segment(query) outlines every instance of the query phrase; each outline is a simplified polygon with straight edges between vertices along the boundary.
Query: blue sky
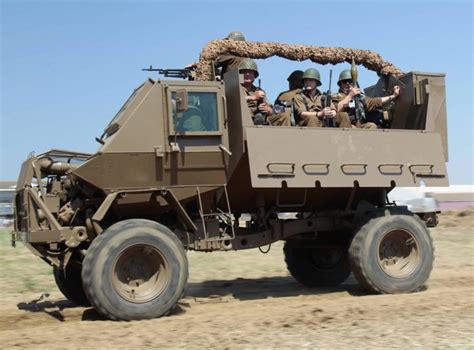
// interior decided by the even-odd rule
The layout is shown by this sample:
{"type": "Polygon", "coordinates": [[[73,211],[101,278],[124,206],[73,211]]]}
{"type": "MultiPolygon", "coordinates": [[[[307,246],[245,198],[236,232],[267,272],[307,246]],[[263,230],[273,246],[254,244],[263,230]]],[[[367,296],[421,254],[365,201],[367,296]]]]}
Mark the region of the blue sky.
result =
{"type": "MultiPolygon", "coordinates": [[[[164,68],[179,68],[197,59],[202,48],[208,41],[226,36],[229,31],[240,30],[252,41],[269,41],[335,47],[349,47],[374,50],[404,71],[444,72],[446,76],[449,146],[449,174],[451,184],[473,184],[473,70],[472,66],[473,6],[471,1],[403,1],[393,2],[371,1],[350,2],[332,1],[192,1],[1,1],[1,67],[0,180],[16,179],[22,162],[31,151],[38,153],[54,148],[93,152],[99,147],[95,140],[135,87],[151,74],[140,70],[150,64],[164,68]]],[[[286,77],[291,70],[316,66],[322,74],[324,91],[327,87],[329,69],[333,67],[335,76],[348,65],[320,66],[310,62],[293,62],[273,58],[265,61],[258,60],[263,86],[272,101],[280,91],[286,89],[286,77]]],[[[375,73],[360,69],[359,75],[361,86],[373,85],[378,79],[375,73]]]]}

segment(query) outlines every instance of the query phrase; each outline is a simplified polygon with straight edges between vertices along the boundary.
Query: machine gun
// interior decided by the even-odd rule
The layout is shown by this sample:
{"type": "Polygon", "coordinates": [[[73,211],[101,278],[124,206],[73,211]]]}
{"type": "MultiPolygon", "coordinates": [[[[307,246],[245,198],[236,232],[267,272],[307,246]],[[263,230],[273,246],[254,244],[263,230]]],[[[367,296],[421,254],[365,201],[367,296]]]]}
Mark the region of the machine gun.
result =
{"type": "MultiPolygon", "coordinates": [[[[355,110],[355,117],[356,127],[360,127],[361,124],[365,122],[366,118],[365,113],[363,102],[360,95],[356,95],[358,96],[354,96],[355,110]]],[[[358,75],[357,67],[356,67],[355,63],[354,58],[352,58],[351,71],[352,82],[354,87],[358,87],[357,79],[358,75]]]]}
{"type": "MultiPolygon", "coordinates": [[[[326,93],[323,94],[324,103],[323,104],[324,107],[331,107],[332,101],[331,82],[332,84],[332,68],[330,71],[329,83],[329,87],[326,93]]],[[[324,123],[326,127],[334,127],[334,118],[327,118],[326,115],[323,119],[323,123],[324,123]]]]}
{"type": "Polygon", "coordinates": [[[156,71],[160,74],[165,76],[166,77],[177,78],[193,80],[192,78],[193,78],[191,70],[186,68],[182,69],[165,69],[153,68],[151,64],[148,68],[143,68],[142,71],[156,71]]]}

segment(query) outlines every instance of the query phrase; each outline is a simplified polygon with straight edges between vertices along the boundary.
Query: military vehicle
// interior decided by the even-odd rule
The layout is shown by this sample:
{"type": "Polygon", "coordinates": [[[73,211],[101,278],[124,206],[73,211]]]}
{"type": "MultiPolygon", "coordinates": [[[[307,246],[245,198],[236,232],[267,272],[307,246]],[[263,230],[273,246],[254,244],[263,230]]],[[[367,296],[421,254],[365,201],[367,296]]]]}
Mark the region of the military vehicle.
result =
{"type": "MultiPolygon", "coordinates": [[[[405,293],[419,290],[429,278],[433,262],[433,246],[427,226],[423,213],[413,213],[388,201],[387,193],[397,186],[444,186],[448,184],[446,168],[447,152],[444,74],[410,72],[397,77],[404,85],[403,93],[388,114],[389,124],[377,130],[324,128],[255,126],[240,87],[242,78],[235,69],[225,74],[222,81],[148,79],[136,88],[97,140],[101,145],[94,154],[54,149],[38,155],[30,155],[21,167],[15,199],[15,227],[11,241],[21,241],[36,255],[52,266],[58,287],[69,300],[80,305],[91,305],[101,314],[113,320],[149,319],[168,314],[185,293],[188,276],[187,250],[209,252],[259,248],[283,239],[285,260],[291,275],[306,287],[337,286],[352,272],[364,289],[372,293],[405,293]],[[193,129],[197,118],[201,118],[198,130],[193,129]]],[[[366,90],[371,97],[387,94],[387,76],[382,75],[380,82],[366,90]]]]}

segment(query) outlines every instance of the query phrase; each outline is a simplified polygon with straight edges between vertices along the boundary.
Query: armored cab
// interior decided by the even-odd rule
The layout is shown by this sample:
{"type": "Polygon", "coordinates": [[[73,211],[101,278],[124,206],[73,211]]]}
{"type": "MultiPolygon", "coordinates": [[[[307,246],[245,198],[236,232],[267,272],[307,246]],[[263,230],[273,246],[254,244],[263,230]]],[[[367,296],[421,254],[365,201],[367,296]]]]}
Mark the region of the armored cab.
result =
{"type": "MultiPolygon", "coordinates": [[[[279,240],[285,240],[284,251],[289,272],[306,286],[327,286],[341,284],[352,271],[362,286],[371,292],[388,293],[411,292],[422,287],[432,270],[433,250],[425,218],[387,201],[387,193],[396,186],[444,186],[448,183],[445,163],[447,159],[446,114],[443,74],[411,72],[397,78],[406,86],[397,104],[382,113],[385,127],[374,130],[355,129],[255,126],[240,87],[242,79],[238,71],[229,71],[222,81],[184,80],[147,80],[134,91],[97,140],[101,144],[95,154],[56,150],[29,157],[23,164],[17,184],[14,241],[20,240],[42,259],[53,265],[56,282],[66,297],[78,304],[92,304],[99,312],[112,319],[128,320],[158,317],[169,312],[183,295],[188,277],[186,250],[208,251],[249,249],[263,246],[279,240]]],[[[381,96],[387,93],[389,78],[384,76],[376,85],[365,90],[369,96],[381,96]]]]}

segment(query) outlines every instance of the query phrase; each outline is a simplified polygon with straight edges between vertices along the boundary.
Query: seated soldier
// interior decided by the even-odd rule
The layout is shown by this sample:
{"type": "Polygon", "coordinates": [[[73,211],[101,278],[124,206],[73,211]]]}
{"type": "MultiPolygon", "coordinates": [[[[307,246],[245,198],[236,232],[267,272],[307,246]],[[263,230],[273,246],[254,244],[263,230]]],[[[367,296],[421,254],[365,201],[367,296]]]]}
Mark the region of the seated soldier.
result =
{"type": "Polygon", "coordinates": [[[271,125],[284,126],[290,126],[295,124],[293,113],[293,101],[296,95],[300,93],[302,88],[302,81],[303,71],[299,70],[295,70],[289,75],[287,79],[289,84],[289,88],[285,91],[280,93],[275,101],[274,107],[273,108],[274,114],[268,117],[268,120],[271,125]]]}
{"type": "Polygon", "coordinates": [[[339,90],[337,94],[333,95],[332,99],[337,108],[336,123],[343,128],[359,128],[376,129],[377,125],[372,122],[367,122],[365,117],[366,113],[373,111],[380,108],[385,104],[394,100],[397,99],[400,93],[400,86],[393,86],[393,94],[389,96],[372,98],[363,95],[359,87],[354,87],[351,75],[351,71],[348,68],[340,73],[338,82],[339,90]],[[357,95],[359,97],[358,101],[361,118],[357,121],[356,112],[356,99],[357,95]]]}
{"type": "Polygon", "coordinates": [[[334,118],[336,114],[335,106],[331,104],[331,107],[324,107],[321,98],[321,93],[316,87],[321,85],[321,84],[319,71],[313,68],[308,68],[304,73],[302,78],[303,84],[303,88],[301,92],[295,96],[294,100],[296,115],[296,123],[298,126],[321,127],[327,126],[325,121],[328,119],[334,118]]]}
{"type": "Polygon", "coordinates": [[[272,106],[268,104],[265,91],[253,85],[254,80],[259,76],[257,65],[255,61],[249,58],[244,58],[239,66],[239,73],[243,75],[243,83],[240,85],[249,108],[255,125],[263,125],[267,124],[267,118],[273,114],[272,106]]]}
{"type": "Polygon", "coordinates": [[[200,103],[198,96],[192,96],[189,103],[187,111],[183,113],[178,113],[176,117],[176,122],[175,127],[177,132],[201,131],[205,131],[206,128],[203,122],[203,116],[201,111],[199,107],[200,103]]]}

